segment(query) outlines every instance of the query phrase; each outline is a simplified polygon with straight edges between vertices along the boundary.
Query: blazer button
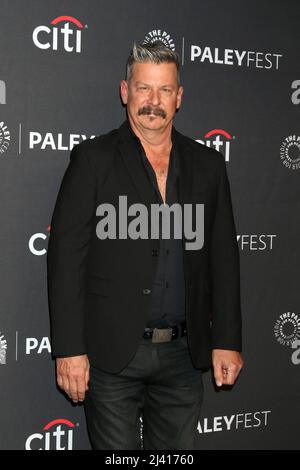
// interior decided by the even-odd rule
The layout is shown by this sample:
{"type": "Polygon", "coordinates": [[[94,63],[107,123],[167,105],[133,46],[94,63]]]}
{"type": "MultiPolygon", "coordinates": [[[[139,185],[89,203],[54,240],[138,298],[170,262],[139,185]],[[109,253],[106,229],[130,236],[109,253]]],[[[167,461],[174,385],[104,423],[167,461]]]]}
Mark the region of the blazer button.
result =
{"type": "Polygon", "coordinates": [[[152,256],[158,256],[158,249],[152,249],[152,256]]]}
{"type": "Polygon", "coordinates": [[[151,290],[149,289],[142,289],[142,293],[145,295],[147,295],[151,293],[151,290]]]}

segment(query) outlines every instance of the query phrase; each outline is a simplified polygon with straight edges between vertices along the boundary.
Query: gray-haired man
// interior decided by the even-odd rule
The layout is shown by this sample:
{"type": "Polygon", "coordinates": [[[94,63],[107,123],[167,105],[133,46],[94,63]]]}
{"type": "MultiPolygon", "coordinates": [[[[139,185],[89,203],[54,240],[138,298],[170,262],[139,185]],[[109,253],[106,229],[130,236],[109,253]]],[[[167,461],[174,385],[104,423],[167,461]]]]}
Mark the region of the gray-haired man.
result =
{"type": "Polygon", "coordinates": [[[93,449],[140,449],[140,416],[143,417],[143,449],[191,449],[195,447],[196,428],[203,396],[202,370],[212,365],[217,386],[233,384],[242,368],[241,347],[241,323],[239,277],[239,259],[229,186],[224,159],[218,152],[199,144],[177,132],[173,125],[174,116],[182,101],[183,88],[180,84],[178,54],[159,43],[134,46],[127,63],[127,78],[121,82],[121,97],[127,108],[127,119],[120,128],[100,137],[83,142],[75,147],[59,193],[52,220],[48,254],[49,297],[52,331],[52,349],[57,362],[57,379],[59,385],[75,403],[84,400],[89,432],[93,449]],[[197,250],[188,250],[185,232],[180,240],[171,233],[169,238],[120,237],[97,237],[97,207],[104,202],[116,207],[120,195],[125,196],[132,211],[141,203],[151,211],[152,204],[204,204],[205,221],[203,246],[197,250]]]}

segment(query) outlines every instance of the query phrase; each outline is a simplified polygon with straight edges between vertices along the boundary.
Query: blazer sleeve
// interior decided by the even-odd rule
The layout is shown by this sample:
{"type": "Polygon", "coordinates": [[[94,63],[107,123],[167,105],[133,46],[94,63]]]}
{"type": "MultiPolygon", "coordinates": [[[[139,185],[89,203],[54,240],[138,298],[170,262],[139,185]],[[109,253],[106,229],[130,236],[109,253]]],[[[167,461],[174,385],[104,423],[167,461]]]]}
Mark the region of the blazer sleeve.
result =
{"type": "Polygon", "coordinates": [[[48,246],[47,262],[48,297],[51,328],[51,337],[52,355],[62,357],[82,355],[86,353],[84,301],[86,268],[89,244],[94,213],[95,197],[95,184],[93,172],[89,162],[86,141],[74,147],[70,155],[70,162],[63,177],[52,216],[50,235],[48,246]]]}
{"type": "Polygon", "coordinates": [[[214,222],[213,222],[211,242],[210,247],[210,272],[212,284],[212,347],[215,349],[224,349],[241,351],[242,347],[242,328],[240,294],[240,272],[239,255],[234,218],[233,213],[230,189],[224,157],[218,153],[218,185],[217,204],[214,222]]]}

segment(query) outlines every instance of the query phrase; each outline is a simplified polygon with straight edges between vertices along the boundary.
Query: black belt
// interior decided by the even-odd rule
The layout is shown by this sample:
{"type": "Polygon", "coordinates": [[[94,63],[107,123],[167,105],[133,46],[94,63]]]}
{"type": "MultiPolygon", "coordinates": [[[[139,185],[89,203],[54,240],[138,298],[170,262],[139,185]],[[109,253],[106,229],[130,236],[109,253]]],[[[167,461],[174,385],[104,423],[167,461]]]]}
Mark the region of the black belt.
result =
{"type": "Polygon", "coordinates": [[[179,337],[187,335],[186,321],[182,323],[171,327],[147,328],[144,329],[143,338],[148,339],[152,339],[152,342],[168,342],[173,340],[179,337]]]}

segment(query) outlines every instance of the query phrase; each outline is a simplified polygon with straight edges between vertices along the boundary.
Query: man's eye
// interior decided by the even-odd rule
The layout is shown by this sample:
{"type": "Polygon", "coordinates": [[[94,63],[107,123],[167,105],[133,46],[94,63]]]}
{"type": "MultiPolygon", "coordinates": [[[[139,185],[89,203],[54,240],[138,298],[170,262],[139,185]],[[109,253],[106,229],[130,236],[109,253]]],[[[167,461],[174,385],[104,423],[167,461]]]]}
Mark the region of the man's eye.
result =
{"type": "Polygon", "coordinates": [[[143,86],[141,86],[137,88],[139,89],[137,90],[143,90],[141,91],[147,90],[147,87],[143,86]]]}
{"type": "Polygon", "coordinates": [[[166,93],[170,93],[171,91],[171,89],[167,88],[163,88],[163,91],[166,93]]]}

